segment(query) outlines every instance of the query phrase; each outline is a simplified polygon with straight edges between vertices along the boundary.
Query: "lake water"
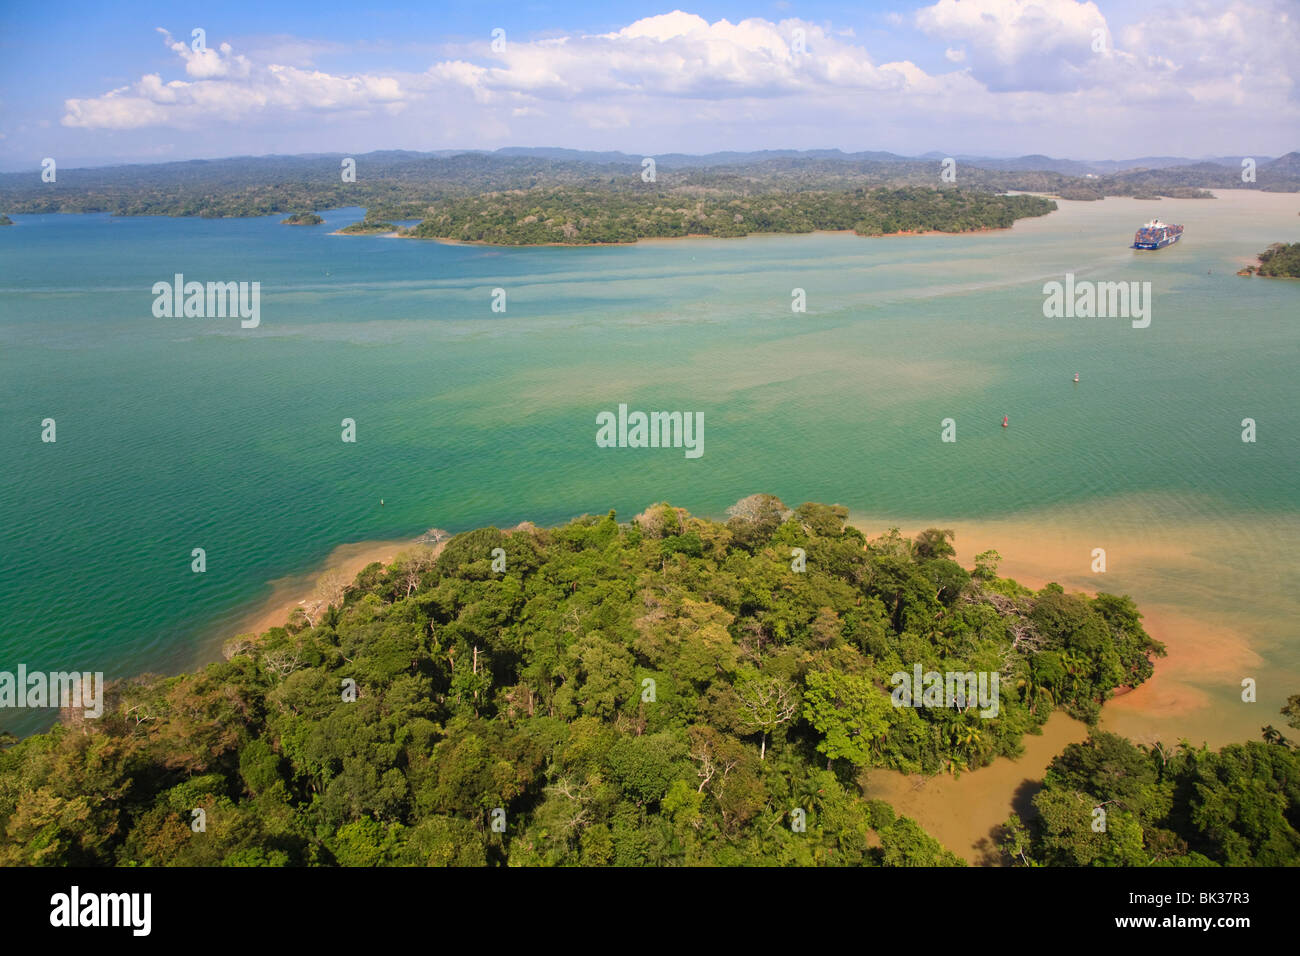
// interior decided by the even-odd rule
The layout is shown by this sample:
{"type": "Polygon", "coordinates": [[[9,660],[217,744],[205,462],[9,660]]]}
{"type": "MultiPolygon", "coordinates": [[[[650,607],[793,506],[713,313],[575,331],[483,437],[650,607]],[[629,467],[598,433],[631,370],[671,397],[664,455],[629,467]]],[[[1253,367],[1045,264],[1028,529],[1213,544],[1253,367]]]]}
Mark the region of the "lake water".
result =
{"type": "MultiPolygon", "coordinates": [[[[992,543],[1013,575],[1132,594],[1172,653],[1150,686],[1107,705],[1105,724],[1134,736],[1224,741],[1254,737],[1300,683],[1296,371],[1300,329],[1300,283],[1232,274],[1271,242],[1300,240],[1298,196],[1224,191],[1217,200],[1075,203],[1006,231],[968,236],[867,239],[846,234],[652,242],[620,247],[507,249],[328,235],[362,213],[335,209],[321,228],[280,227],[277,217],[241,220],[22,215],[0,238],[0,668],[103,670],[111,677],[186,669],[208,659],[275,581],[311,570],[339,543],[412,537],[426,529],[555,522],[616,508],[623,519],[662,499],[711,517],[750,492],[844,504],[871,529],[954,526],[963,560],[992,543]],[[1081,280],[1151,282],[1152,323],[1140,330],[1123,318],[1045,319],[1042,285],[1069,272],[1081,280]],[[598,449],[595,416],[618,407],[704,413],[704,456],[691,460],[679,449],[598,449]],[[261,326],[242,330],[238,319],[154,318],[152,286],[178,273],[188,280],[261,282],[261,326]],[[1182,242],[1154,254],[1127,249],[1135,228],[1154,215],[1187,226],[1182,242]],[[1258,704],[1239,701],[1244,677],[1258,680],[1258,704]],[[1095,547],[1107,549],[1107,573],[1090,571],[1095,547]],[[806,290],[807,313],[791,313],[792,289],[806,290]],[[206,549],[207,572],[191,572],[192,548],[206,549]],[[356,420],[356,444],[340,441],[342,419],[356,420]],[[1241,442],[1242,419],[1257,421],[1258,441],[1241,442]],[[57,420],[57,442],[41,442],[43,419],[57,420]],[[940,441],[942,419],[955,419],[957,442],[940,441]],[[494,288],[506,290],[506,312],[492,312],[494,288]]],[[[4,715],[9,730],[31,731],[50,715],[19,711],[4,715]]]]}

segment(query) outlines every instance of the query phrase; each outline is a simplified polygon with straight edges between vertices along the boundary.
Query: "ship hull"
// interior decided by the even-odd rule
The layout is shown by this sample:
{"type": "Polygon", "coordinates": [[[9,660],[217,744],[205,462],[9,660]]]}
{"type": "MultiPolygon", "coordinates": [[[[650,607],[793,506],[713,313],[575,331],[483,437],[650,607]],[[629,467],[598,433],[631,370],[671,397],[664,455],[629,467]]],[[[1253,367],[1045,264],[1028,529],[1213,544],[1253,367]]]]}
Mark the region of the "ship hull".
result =
{"type": "Polygon", "coordinates": [[[1140,250],[1157,250],[1173,244],[1177,242],[1182,234],[1176,234],[1169,237],[1154,241],[1135,242],[1132,248],[1140,250]]]}

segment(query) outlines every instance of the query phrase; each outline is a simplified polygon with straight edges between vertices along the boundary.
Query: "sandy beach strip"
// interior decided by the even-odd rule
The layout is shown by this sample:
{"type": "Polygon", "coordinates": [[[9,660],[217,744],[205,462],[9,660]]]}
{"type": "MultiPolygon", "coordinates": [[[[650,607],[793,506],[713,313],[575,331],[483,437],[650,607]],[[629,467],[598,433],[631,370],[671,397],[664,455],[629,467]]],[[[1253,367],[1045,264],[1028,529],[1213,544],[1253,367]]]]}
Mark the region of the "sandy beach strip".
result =
{"type": "MultiPolygon", "coordinates": [[[[340,573],[351,583],[360,571],[376,561],[388,567],[400,552],[418,547],[416,540],[398,540],[394,541],[368,541],[345,544],[336,547],[318,567],[306,573],[289,576],[271,581],[272,594],[249,611],[229,636],[252,633],[259,635],[272,628],[284,626],[295,609],[303,606],[313,599],[317,583],[327,574],[340,573]]],[[[441,543],[434,551],[441,552],[441,543]]]]}

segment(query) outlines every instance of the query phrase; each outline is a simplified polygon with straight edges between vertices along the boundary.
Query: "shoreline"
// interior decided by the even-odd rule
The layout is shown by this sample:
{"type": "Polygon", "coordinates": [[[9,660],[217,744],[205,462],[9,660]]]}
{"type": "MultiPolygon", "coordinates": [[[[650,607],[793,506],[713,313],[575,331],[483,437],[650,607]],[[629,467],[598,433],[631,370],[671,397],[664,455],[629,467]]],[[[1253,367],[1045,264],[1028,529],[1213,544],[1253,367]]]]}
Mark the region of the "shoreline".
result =
{"type": "MultiPolygon", "coordinates": [[[[218,646],[231,638],[252,633],[259,636],[272,628],[284,626],[294,611],[308,603],[313,597],[318,582],[327,574],[338,573],[345,575],[349,586],[364,568],[377,561],[387,567],[404,550],[415,547],[418,539],[352,542],[336,546],[322,562],[307,571],[268,581],[272,594],[250,606],[235,626],[220,633],[218,646]]],[[[440,553],[443,542],[435,549],[440,553]]]]}
{"type": "Polygon", "coordinates": [[[1022,738],[1023,752],[1019,758],[998,757],[987,766],[962,772],[957,778],[943,772],[934,775],[906,774],[886,768],[870,768],[860,776],[864,799],[884,799],[900,815],[910,817],[947,849],[976,866],[999,866],[1004,864],[994,840],[996,831],[1014,811],[1023,818],[1030,808],[1030,800],[1040,790],[1047,767],[1066,746],[1086,740],[1090,733],[1088,726],[1057,709],[1051,713],[1038,734],[1026,733],[1022,738]]]}
{"type": "MultiPolygon", "coordinates": [[[[1001,554],[998,574],[1037,591],[1053,581],[1069,592],[1127,594],[1135,600],[1145,632],[1165,646],[1166,656],[1154,658],[1154,674],[1139,686],[1114,694],[1103,703],[1098,728],[1144,744],[1188,742],[1213,748],[1258,738],[1260,727],[1274,719],[1273,712],[1236,710],[1225,719],[1220,707],[1240,702],[1240,680],[1270,663],[1268,644],[1262,642],[1249,615],[1211,607],[1183,596],[1189,589],[1195,594],[1197,576],[1235,574],[1229,566],[1217,568],[1196,553],[1191,542],[1201,529],[1189,527],[1178,534],[1153,536],[1141,526],[1105,531],[1111,568],[1099,575],[1090,569],[1094,533],[1068,516],[1064,525],[1041,512],[996,519],[950,519],[924,523],[911,522],[899,532],[909,538],[928,526],[955,530],[956,561],[969,568],[975,555],[992,547],[1001,554]]],[[[848,522],[871,538],[897,524],[852,512],[848,522]]],[[[1113,506],[1116,513],[1141,509],[1118,500],[1113,506]]],[[[1277,674],[1277,680],[1292,681],[1291,675],[1277,674]]]]}
{"type": "MultiPolygon", "coordinates": [[[[898,814],[909,816],[947,848],[977,866],[1005,866],[994,836],[1013,811],[1024,818],[1052,760],[1068,745],[1086,740],[1093,731],[1113,732],[1143,746],[1186,738],[1195,745],[1204,738],[1185,732],[1212,703],[1198,684],[1209,673],[1233,679],[1260,660],[1238,632],[1198,619],[1190,610],[1134,596],[1145,631],[1166,646],[1166,657],[1154,657],[1155,673],[1138,687],[1120,687],[1104,703],[1095,729],[1059,710],[1052,711],[1039,734],[1023,735],[1021,757],[998,757],[985,767],[962,772],[960,776],[907,774],[885,768],[872,768],[860,777],[865,797],[886,800],[898,814]],[[1183,732],[1161,731],[1154,718],[1182,718],[1183,732]]],[[[1070,592],[1095,596],[1098,592],[1131,593],[1130,587],[1098,587],[1086,561],[1077,556],[1090,553],[1062,540],[1043,540],[1050,524],[1040,515],[1008,519],[952,519],[908,523],[898,531],[907,540],[928,527],[952,528],[957,562],[969,568],[976,554],[993,547],[1002,555],[998,574],[1035,591],[1054,581],[1070,592]]],[[[871,539],[897,524],[852,512],[847,522],[871,539]]],[[[1213,733],[1205,726],[1204,741],[1216,748],[1242,739],[1234,734],[1213,733]]],[[[1154,545],[1149,554],[1161,553],[1154,545]]]]}

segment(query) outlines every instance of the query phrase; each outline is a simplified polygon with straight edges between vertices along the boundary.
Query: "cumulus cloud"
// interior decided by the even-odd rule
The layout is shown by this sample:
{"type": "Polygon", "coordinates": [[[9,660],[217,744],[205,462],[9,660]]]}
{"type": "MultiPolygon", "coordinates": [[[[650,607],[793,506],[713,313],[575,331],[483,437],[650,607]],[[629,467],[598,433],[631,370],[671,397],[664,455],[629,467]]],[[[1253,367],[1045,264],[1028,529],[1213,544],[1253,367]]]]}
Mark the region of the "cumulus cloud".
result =
{"type": "Polygon", "coordinates": [[[234,52],[229,42],[195,51],[191,45],[174,39],[168,32],[159,28],[168,48],[177,54],[189,79],[164,82],[159,74],[147,74],[131,86],[117,88],[95,98],[65,100],[64,126],[97,129],[129,129],[165,125],[186,129],[207,121],[237,122],[252,116],[272,116],[298,112],[326,112],[381,109],[389,113],[401,110],[405,93],[398,78],[365,74],[342,76],[281,64],[259,65],[234,52]]]}
{"type": "Polygon", "coordinates": [[[1300,17],[1292,0],[1195,0],[1143,9],[1142,18],[1114,35],[1097,5],[1089,0],[940,0],[914,13],[915,25],[928,36],[954,45],[947,52],[949,60],[966,63],[971,75],[991,92],[1067,93],[1087,90],[1133,100],[1157,99],[1205,106],[1241,104],[1250,96],[1295,100],[1298,79],[1295,50],[1300,49],[1300,17]],[[954,48],[966,55],[954,57],[954,48]]]}
{"type": "Polygon", "coordinates": [[[898,90],[905,83],[902,74],[874,64],[866,51],[828,33],[822,27],[792,19],[776,23],[753,17],[733,24],[725,19],[712,23],[697,15],[678,11],[642,19],[613,33],[508,43],[494,66],[472,69],[462,61],[437,64],[430,72],[443,79],[457,80],[476,92],[514,92],[542,98],[602,98],[627,93],[709,99],[782,96],[826,88],[868,90],[898,90]],[[795,31],[801,32],[803,52],[796,52],[795,31]]]}
{"type": "Polygon", "coordinates": [[[1286,0],[1259,2],[1211,3],[1206,0],[1194,0],[1176,8],[1159,8],[1120,32],[1119,42],[1134,53],[1144,73],[1180,86],[1197,103],[1219,106],[1242,106],[1252,102],[1281,106],[1288,101],[1293,110],[1300,101],[1300,6],[1286,0]]]}
{"type": "Polygon", "coordinates": [[[915,14],[916,25],[927,34],[947,42],[958,42],[967,52],[972,74],[993,91],[1029,90],[1066,91],[1088,84],[1086,77],[1109,46],[1106,20],[1094,3],[1071,0],[940,0],[915,14]]]}
{"type": "Polygon", "coordinates": [[[169,32],[162,28],[156,28],[158,32],[164,36],[168,47],[178,54],[185,63],[185,70],[188,75],[197,79],[208,79],[216,77],[230,77],[243,78],[249,75],[252,65],[245,57],[234,55],[229,43],[221,43],[216,51],[204,45],[195,50],[195,44],[189,44],[173,39],[169,32]]]}
{"type": "Polygon", "coordinates": [[[143,75],[133,84],[65,103],[64,125],[89,129],[196,128],[213,123],[237,124],[266,138],[280,134],[295,116],[332,116],[368,138],[379,132],[385,146],[485,146],[543,141],[605,148],[640,135],[645,146],[672,134],[676,150],[740,145],[880,147],[912,140],[920,152],[951,133],[954,148],[975,148],[1005,134],[1035,141],[1036,150],[1083,156],[1146,150],[1133,137],[1157,138],[1156,130],[1173,127],[1185,141],[1162,141],[1170,151],[1208,152],[1188,145],[1217,124],[1294,129],[1300,116],[1294,50],[1300,47],[1300,25],[1291,0],[1189,0],[1176,7],[1143,8],[1136,21],[1114,32],[1093,0],[937,0],[896,22],[920,42],[916,61],[881,62],[852,31],[796,19],[710,20],[681,10],[639,19],[609,33],[510,37],[503,50],[492,51],[487,37],[476,43],[446,46],[424,72],[333,73],[314,65],[329,46],[282,36],[235,48],[223,42],[198,51],[161,30],[176,69],[143,75]],[[401,125],[384,122],[401,111],[401,125]]]}

